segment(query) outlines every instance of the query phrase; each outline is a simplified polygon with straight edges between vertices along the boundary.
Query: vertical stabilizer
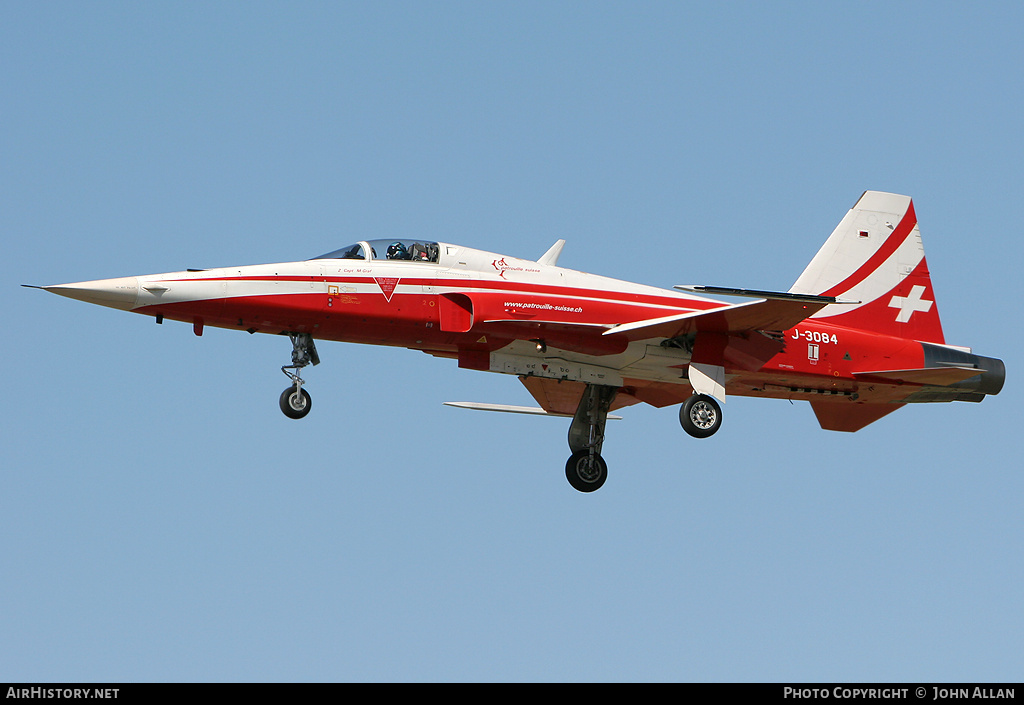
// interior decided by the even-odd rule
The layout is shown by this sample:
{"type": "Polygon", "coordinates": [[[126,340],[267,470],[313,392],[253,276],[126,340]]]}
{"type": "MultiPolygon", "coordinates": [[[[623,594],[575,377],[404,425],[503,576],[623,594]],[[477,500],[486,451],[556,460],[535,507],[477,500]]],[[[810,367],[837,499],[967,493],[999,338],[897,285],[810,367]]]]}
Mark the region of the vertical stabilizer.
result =
{"type": "Polygon", "coordinates": [[[867,190],[846,215],[789,291],[796,293],[832,296],[861,303],[827,306],[812,317],[836,324],[926,342],[945,343],[913,203],[911,197],[867,190]]]}

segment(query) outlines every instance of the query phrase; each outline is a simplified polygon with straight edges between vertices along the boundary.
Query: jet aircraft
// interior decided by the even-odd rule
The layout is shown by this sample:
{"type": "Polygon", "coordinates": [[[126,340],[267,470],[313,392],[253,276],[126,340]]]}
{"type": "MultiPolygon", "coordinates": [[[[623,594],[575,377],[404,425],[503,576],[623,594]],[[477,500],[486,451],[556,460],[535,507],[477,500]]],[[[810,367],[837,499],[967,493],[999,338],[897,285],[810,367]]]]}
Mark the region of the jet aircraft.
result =
{"type": "Polygon", "coordinates": [[[559,240],[535,262],[440,242],[410,239],[377,239],[357,242],[308,260],[125,277],[39,287],[62,296],[154,317],[191,323],[197,336],[208,326],[289,336],[292,348],[290,363],[281,368],[291,381],[278,400],[285,416],[300,420],[312,408],[301,370],[320,363],[315,340],[405,347],[456,361],[461,368],[517,375],[539,406],[526,407],[470,402],[445,402],[462,408],[570,417],[566,477],[574,489],[589,493],[604,484],[608,468],[601,454],[609,412],[641,402],[658,407],[679,405],[680,424],[692,437],[707,438],[721,429],[723,404],[729,395],[809,401],[823,429],[854,432],[911,402],[979,401],[1002,390],[1005,374],[1003,362],[945,342],[913,203],[908,196],[868,191],[852,207],[788,291],[776,292],[704,286],[677,286],[671,291],[557,267],[564,240],[559,240]],[[719,301],[714,296],[736,297],[736,304],[719,301]]]}

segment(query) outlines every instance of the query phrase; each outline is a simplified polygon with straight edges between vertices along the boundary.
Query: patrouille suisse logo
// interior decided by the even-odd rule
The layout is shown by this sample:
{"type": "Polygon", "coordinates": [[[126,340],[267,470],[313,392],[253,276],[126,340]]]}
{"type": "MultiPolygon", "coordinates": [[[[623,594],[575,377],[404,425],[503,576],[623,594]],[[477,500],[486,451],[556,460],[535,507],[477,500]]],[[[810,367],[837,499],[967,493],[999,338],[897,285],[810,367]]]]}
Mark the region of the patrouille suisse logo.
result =
{"type": "Polygon", "coordinates": [[[387,301],[390,302],[394,292],[401,278],[393,277],[374,277],[374,280],[381,289],[387,301]]]}
{"type": "Polygon", "coordinates": [[[540,270],[536,268],[527,268],[508,264],[504,257],[500,259],[492,261],[492,265],[498,272],[501,278],[506,279],[505,274],[507,271],[520,272],[539,272],[540,270]]]}

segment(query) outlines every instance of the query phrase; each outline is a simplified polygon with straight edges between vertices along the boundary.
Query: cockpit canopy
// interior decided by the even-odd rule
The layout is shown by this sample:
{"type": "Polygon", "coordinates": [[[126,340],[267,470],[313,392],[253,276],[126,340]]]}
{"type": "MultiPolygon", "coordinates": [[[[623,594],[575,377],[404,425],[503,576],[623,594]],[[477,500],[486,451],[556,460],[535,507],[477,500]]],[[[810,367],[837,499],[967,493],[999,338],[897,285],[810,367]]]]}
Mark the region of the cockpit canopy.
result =
{"type": "Polygon", "coordinates": [[[439,243],[433,242],[410,240],[384,239],[376,239],[356,243],[319,256],[313,259],[395,260],[435,263],[439,261],[439,243]]]}

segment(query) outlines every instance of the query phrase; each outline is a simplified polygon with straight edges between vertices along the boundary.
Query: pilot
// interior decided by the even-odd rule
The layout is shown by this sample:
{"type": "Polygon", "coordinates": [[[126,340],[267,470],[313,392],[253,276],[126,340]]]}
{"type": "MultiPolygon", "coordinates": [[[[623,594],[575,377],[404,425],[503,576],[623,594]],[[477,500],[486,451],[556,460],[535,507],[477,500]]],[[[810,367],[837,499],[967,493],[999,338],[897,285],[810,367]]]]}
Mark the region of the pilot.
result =
{"type": "Polygon", "coordinates": [[[387,259],[399,259],[404,260],[409,259],[408,251],[403,243],[396,241],[391,244],[387,249],[387,259]]]}

